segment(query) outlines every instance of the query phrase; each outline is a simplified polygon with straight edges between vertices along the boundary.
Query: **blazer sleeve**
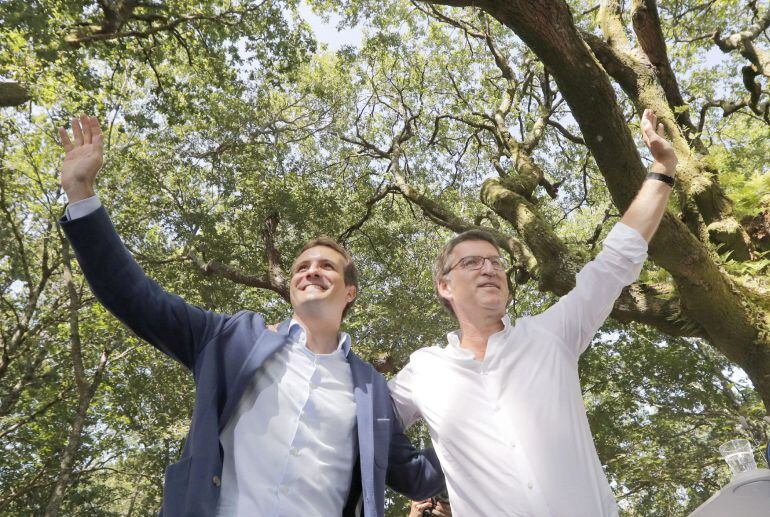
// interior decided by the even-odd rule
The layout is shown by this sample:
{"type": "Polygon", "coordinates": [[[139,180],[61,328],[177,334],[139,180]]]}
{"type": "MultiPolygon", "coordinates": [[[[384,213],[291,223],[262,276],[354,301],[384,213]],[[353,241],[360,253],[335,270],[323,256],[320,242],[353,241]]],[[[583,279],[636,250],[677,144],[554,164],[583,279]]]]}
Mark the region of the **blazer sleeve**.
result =
{"type": "Polygon", "coordinates": [[[181,297],[168,293],[146,275],[123,244],[104,208],[100,207],[87,215],[71,220],[64,217],[60,220],[60,225],[71,244],[84,275],[97,299],[114,315],[140,337],[193,371],[197,357],[204,346],[220,332],[229,317],[205,310],[185,302],[181,297]]]}
{"type": "Polygon", "coordinates": [[[422,500],[433,496],[446,489],[444,474],[437,456],[433,448],[417,450],[406,436],[399,420],[393,412],[392,418],[391,434],[386,484],[396,491],[412,500],[422,500]]]}

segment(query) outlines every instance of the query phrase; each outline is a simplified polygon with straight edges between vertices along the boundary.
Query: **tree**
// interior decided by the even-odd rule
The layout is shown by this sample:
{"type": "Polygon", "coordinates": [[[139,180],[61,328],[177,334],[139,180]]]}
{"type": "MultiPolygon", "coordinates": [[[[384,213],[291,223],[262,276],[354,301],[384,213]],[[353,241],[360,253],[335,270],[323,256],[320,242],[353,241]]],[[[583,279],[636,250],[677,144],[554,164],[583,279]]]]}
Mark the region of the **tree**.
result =
{"type": "MultiPolygon", "coordinates": [[[[513,316],[538,312],[572,287],[577,269],[597,252],[603,236],[633,196],[645,173],[635,124],[642,107],[653,107],[665,122],[681,158],[676,199],[650,251],[652,259],[638,282],[625,291],[581,365],[584,394],[599,453],[627,515],[686,515],[727,478],[716,445],[740,432],[759,444],[767,441],[770,238],[770,189],[767,105],[767,7],[755,2],[602,2],[445,2],[316,2],[319,13],[335,9],[368,31],[361,48],[320,51],[293,10],[296,3],[9,2],[2,5],[2,72],[28,88],[28,106],[0,111],[3,135],[0,168],[0,284],[1,288],[0,433],[6,445],[0,464],[0,504],[8,514],[51,513],[127,514],[152,512],[159,505],[163,468],[179,454],[191,407],[191,381],[179,368],[133,338],[92,299],[55,226],[64,201],[56,186],[59,151],[53,128],[80,111],[94,112],[107,122],[108,154],[98,191],[125,241],[151,276],[191,302],[227,313],[250,307],[276,321],[288,315],[285,280],[288,262],[305,239],[322,233],[339,237],[353,251],[362,274],[362,296],[346,325],[359,352],[387,374],[397,371],[414,349],[439,342],[453,324],[433,298],[429,267],[439,245],[454,233],[479,226],[491,231],[512,259],[513,316]]],[[[404,515],[403,501],[393,497],[389,514],[404,515]]]]}

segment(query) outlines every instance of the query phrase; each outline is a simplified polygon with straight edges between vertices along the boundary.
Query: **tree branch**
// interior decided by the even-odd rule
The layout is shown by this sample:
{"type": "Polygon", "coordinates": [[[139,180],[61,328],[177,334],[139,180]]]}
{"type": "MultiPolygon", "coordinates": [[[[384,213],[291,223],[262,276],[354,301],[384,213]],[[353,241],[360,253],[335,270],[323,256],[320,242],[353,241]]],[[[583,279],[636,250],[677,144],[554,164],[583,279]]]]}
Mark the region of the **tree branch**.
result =
{"type": "Polygon", "coordinates": [[[280,295],[285,301],[290,302],[289,293],[285,286],[277,285],[271,282],[267,275],[256,276],[248,274],[220,262],[214,260],[206,261],[190,250],[187,254],[187,256],[197,268],[200,273],[207,276],[216,275],[227,279],[238,284],[272,291],[280,295]]]}

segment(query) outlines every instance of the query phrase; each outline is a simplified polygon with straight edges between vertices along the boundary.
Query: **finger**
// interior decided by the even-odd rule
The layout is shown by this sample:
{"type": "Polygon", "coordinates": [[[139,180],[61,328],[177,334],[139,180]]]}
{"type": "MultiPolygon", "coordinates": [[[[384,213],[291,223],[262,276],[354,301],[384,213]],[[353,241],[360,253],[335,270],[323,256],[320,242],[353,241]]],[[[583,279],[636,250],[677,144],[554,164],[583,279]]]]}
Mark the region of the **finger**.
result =
{"type": "Polygon", "coordinates": [[[58,127],[58,131],[63,148],[67,152],[71,151],[74,147],[66,131],[63,127],[58,127]]]}
{"type": "Polygon", "coordinates": [[[92,136],[92,143],[96,145],[100,148],[103,146],[103,135],[100,127],[99,122],[97,117],[89,117],[89,123],[92,136]]]}
{"type": "Polygon", "coordinates": [[[73,136],[75,140],[75,146],[83,146],[83,135],[80,124],[79,120],[76,118],[72,118],[71,123],[73,132],[73,136]]]}
{"type": "Polygon", "coordinates": [[[648,147],[649,145],[649,136],[648,131],[650,130],[649,127],[649,123],[645,118],[642,122],[641,129],[641,135],[644,142],[648,147]]]}
{"type": "Polygon", "coordinates": [[[92,144],[92,137],[91,126],[90,121],[88,116],[82,113],[80,119],[81,126],[83,133],[83,144],[92,144]]]}
{"type": "Polygon", "coordinates": [[[657,129],[657,133],[659,137],[665,138],[665,128],[664,124],[660,123],[659,122],[657,129]]]}
{"type": "Polygon", "coordinates": [[[89,120],[91,128],[92,135],[101,135],[102,133],[98,119],[96,116],[92,116],[94,117],[89,117],[89,120]]]}

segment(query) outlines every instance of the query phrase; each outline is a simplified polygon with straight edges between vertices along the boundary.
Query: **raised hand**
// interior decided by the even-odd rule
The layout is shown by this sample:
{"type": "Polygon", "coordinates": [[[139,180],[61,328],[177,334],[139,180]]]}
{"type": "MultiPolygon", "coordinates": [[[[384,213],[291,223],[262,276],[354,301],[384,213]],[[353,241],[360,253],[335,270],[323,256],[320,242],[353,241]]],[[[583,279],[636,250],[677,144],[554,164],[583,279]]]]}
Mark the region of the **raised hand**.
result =
{"type": "Polygon", "coordinates": [[[678,161],[672,145],[665,137],[665,130],[664,125],[658,122],[657,117],[653,110],[649,109],[645,109],[641,122],[642,138],[653,156],[654,162],[651,169],[655,172],[664,173],[673,176],[678,161]]]}
{"type": "Polygon", "coordinates": [[[69,137],[66,130],[60,126],[59,133],[62,144],[66,154],[61,168],[60,182],[68,197],[70,204],[94,195],[94,185],[95,179],[103,163],[103,137],[97,117],[88,117],[84,114],[79,118],[71,119],[74,143],[69,137]]]}

